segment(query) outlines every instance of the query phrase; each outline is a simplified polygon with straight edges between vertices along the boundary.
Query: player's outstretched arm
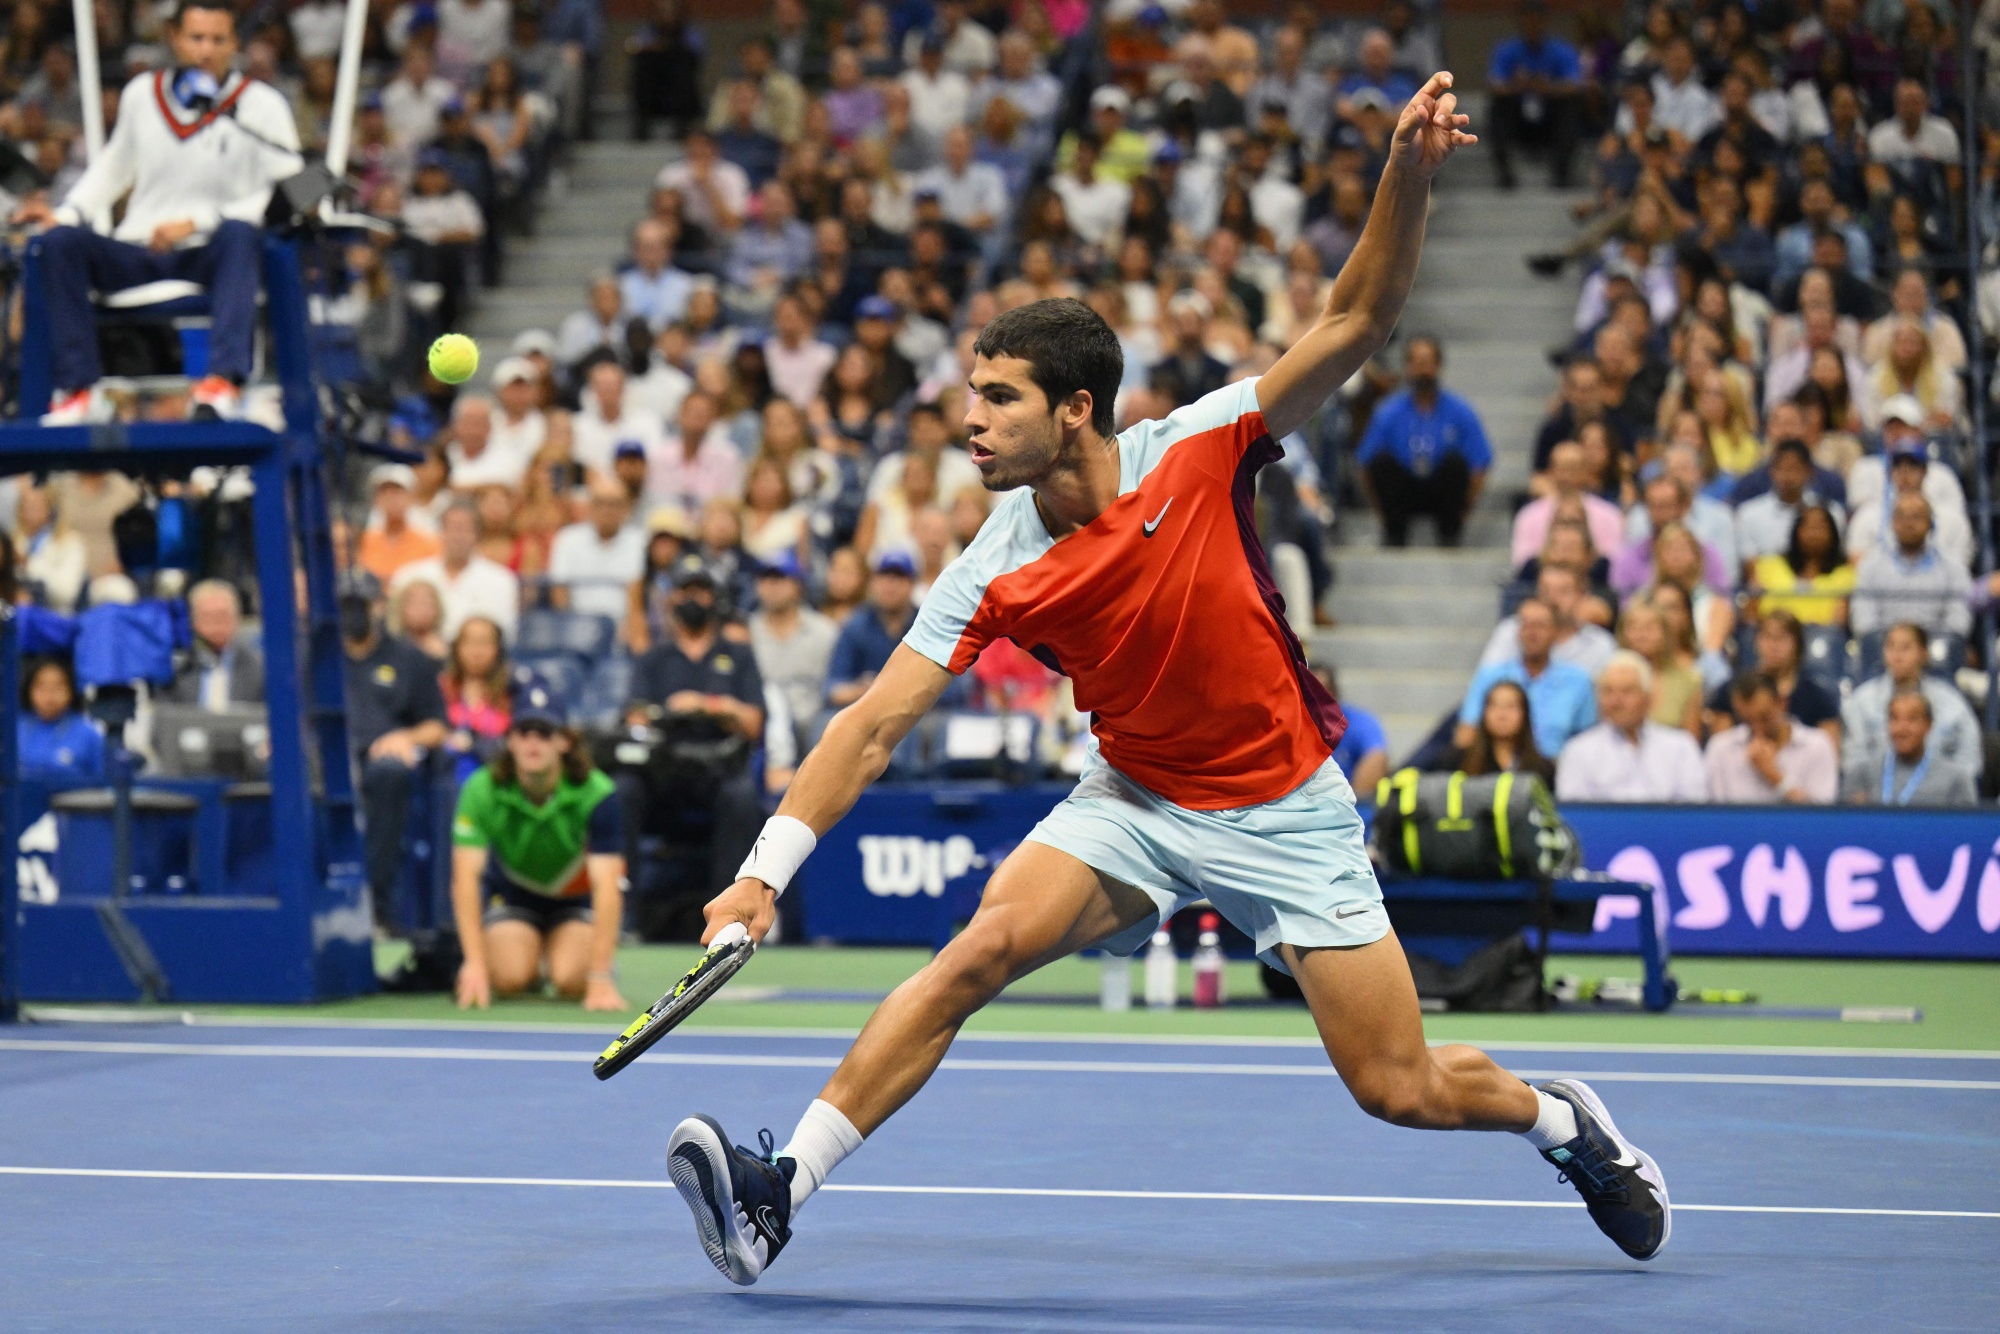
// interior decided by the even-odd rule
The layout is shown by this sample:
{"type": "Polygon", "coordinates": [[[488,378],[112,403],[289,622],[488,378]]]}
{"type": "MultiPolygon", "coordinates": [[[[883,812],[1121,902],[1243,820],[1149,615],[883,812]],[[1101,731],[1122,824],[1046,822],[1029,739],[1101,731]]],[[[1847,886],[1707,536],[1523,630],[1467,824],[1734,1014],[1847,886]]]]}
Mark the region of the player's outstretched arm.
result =
{"type": "MultiPolygon", "coordinates": [[[[820,838],[851,809],[863,791],[884,772],[896,747],[937,701],[953,677],[948,671],[908,647],[900,644],[864,694],[834,717],[797,772],[780,805],[778,814],[802,821],[820,838]]],[[[760,879],[740,879],[705,907],[704,945],[729,922],[742,922],[759,941],[775,919],[776,892],[760,879]]]]}
{"type": "Polygon", "coordinates": [[[1364,232],[1335,282],[1325,309],[1314,325],[1257,383],[1259,406],[1271,437],[1280,439],[1305,423],[1387,340],[1401,314],[1415,276],[1423,242],[1432,178],[1454,151],[1477,140],[1464,130],[1470,118],[1457,112],[1450,72],[1434,74],[1405,108],[1394,133],[1388,158],[1364,232]]]}

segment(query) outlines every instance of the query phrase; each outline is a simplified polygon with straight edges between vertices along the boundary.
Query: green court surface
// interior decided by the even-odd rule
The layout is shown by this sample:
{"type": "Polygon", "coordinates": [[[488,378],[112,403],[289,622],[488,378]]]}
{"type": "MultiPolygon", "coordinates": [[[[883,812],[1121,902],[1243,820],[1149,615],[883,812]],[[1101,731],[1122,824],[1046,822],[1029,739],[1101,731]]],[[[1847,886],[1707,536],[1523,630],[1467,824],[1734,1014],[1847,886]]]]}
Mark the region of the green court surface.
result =
{"type": "MultiPolygon", "coordinates": [[[[1812,1017],[1756,1016],[1728,1006],[1680,1006],[1664,1016],[1611,1008],[1543,1014],[1427,1014],[1425,1028],[1432,1041],[1848,1047],[2000,1050],[2000,964],[1683,957],[1673,967],[1682,987],[1727,988],[1755,992],[1758,1009],[1808,1012],[1812,1017]],[[1841,1022],[1838,1011],[1860,1007],[1915,1007],[1919,1022],[1841,1022]]],[[[1231,964],[1226,991],[1234,1003],[1217,1010],[1192,1010],[1189,966],[1183,961],[1180,1009],[1107,1013],[1096,1004],[1101,966],[1092,958],[1058,962],[1018,984],[968,1024],[968,1031],[1182,1037],[1313,1038],[1314,1030],[1303,1006],[1267,1003],[1252,964],[1231,964]]],[[[763,951],[728,988],[690,1019],[690,1027],[856,1031],[879,998],[929,960],[925,949],[779,947],[763,951]]],[[[624,1018],[584,1014],[576,1005],[543,998],[508,1000],[485,1012],[459,1012],[448,995],[379,995],[310,1007],[161,1006],[159,1012],[332,1022],[354,1021],[583,1024],[615,1032],[624,1018]]],[[[696,956],[692,946],[629,947],[620,952],[621,989],[637,1010],[665,991],[696,956]]],[[[1636,958],[1568,955],[1552,958],[1549,973],[1638,978],[1636,958]]],[[[142,1014],[141,1007],[98,1007],[105,1018],[142,1014]]],[[[384,946],[379,959],[386,967],[396,950],[384,946]]],[[[93,1007],[60,1007],[66,1017],[93,1007]]]]}

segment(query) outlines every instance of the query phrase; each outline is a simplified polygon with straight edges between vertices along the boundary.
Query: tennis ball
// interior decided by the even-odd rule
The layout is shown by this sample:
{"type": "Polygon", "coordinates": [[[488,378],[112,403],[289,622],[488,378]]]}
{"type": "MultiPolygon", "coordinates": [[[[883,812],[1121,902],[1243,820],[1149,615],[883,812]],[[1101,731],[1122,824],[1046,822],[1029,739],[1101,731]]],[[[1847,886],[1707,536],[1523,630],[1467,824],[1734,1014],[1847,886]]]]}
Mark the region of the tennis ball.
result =
{"type": "Polygon", "coordinates": [[[462,334],[448,333],[435,340],[428,351],[428,363],[431,373],[441,382],[453,385],[462,384],[473,376],[478,368],[479,356],[477,345],[472,339],[462,334]]]}

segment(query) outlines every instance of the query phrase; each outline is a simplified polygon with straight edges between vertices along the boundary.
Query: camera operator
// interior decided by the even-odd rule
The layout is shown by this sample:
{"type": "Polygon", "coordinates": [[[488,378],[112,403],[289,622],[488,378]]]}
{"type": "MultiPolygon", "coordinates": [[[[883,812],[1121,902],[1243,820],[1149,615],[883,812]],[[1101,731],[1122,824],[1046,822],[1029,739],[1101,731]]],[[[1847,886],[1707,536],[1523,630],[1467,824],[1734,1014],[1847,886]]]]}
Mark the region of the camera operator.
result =
{"type": "Polygon", "coordinates": [[[207,288],[212,315],[208,372],[190,391],[194,416],[234,416],[241,385],[251,372],[262,252],[260,228],[276,183],[301,171],[296,124],[283,93],[233,70],[238,43],[234,14],[225,0],[180,0],[168,29],[176,66],[134,77],[121,94],[119,119],[103,150],[57,208],[39,196],[15,210],[15,222],[51,226],[42,249],[55,394],[44,424],[77,424],[91,419],[94,387],[102,372],[91,291],[112,292],[166,279],[192,280],[207,288]],[[91,230],[92,218],[111,209],[129,191],[125,212],[111,237],[91,230]]]}
{"type": "Polygon", "coordinates": [[[619,780],[633,828],[656,831],[690,808],[703,811],[712,819],[703,899],[727,887],[756,840],[764,815],[750,768],[750,753],[761,740],[764,725],[763,684],[750,646],[722,637],[715,577],[698,557],[688,556],[675,567],[667,606],[669,635],[643,655],[635,666],[628,723],[658,727],[667,762],[653,767],[647,782],[628,776],[619,780]]]}

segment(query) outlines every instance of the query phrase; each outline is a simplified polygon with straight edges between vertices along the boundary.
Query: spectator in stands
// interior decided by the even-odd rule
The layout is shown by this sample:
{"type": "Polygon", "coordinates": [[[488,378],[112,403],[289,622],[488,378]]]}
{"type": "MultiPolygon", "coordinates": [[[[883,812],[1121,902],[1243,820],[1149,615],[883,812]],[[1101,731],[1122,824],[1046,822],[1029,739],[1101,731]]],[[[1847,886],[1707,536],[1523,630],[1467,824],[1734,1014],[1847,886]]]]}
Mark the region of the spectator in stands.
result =
{"type": "Polygon", "coordinates": [[[1491,448],[1477,413],[1467,401],[1441,387],[1442,349],[1434,337],[1411,337],[1405,350],[1405,387],[1377,406],[1354,459],[1364,470],[1368,492],[1382,522],[1384,544],[1393,548],[1407,545],[1409,520],[1416,515],[1429,515],[1436,525],[1440,546],[1458,546],[1465,518],[1476,503],[1492,460],[1491,448]]]}
{"type": "MultiPolygon", "coordinates": [[[[1965,368],[1967,357],[1964,336],[1952,320],[1935,306],[1930,282],[1920,267],[1906,267],[1896,274],[1891,289],[1891,312],[1869,325],[1861,340],[1859,355],[1864,364],[1875,364],[1886,356],[1894,330],[1902,320],[1916,320],[1929,338],[1933,363],[1942,372],[1954,374],[1965,368]]],[[[1885,414],[1889,405],[1886,401],[1883,405],[1885,414]]]]}
{"type": "Polygon", "coordinates": [[[1564,801],[1701,803],[1710,796],[1696,739],[1684,728],[1657,723],[1652,716],[1655,683],[1651,666],[1642,655],[1627,648],[1614,654],[1597,683],[1597,704],[1603,720],[1571,739],[1560,753],[1555,794],[1564,801]]]}
{"type": "Polygon", "coordinates": [[[1720,803],[1832,803],[1837,796],[1839,763],[1836,746],[1823,730],[1800,724],[1787,713],[1777,681],[1770,673],[1758,671],[1739,675],[1730,685],[1730,699],[1738,724],[1711,737],[1705,757],[1710,799],[1720,803]]]}
{"type": "Polygon", "coordinates": [[[427,754],[441,744],[446,734],[445,711],[438,684],[437,663],[406,641],[382,632],[374,603],[366,593],[350,592],[340,598],[341,634],[344,649],[348,736],[361,770],[360,793],[365,828],[367,872],[376,923],[385,928],[397,921],[396,896],[404,860],[403,844],[412,797],[421,779],[427,754]]]}
{"type": "Polygon", "coordinates": [[[1630,453],[1635,435],[1630,425],[1608,411],[1605,405],[1603,379],[1599,366],[1591,358],[1577,357],[1567,362],[1563,374],[1561,406],[1539,428],[1533,463],[1535,477],[1532,488],[1538,495],[1550,489],[1552,484],[1546,476],[1550,457],[1556,445],[1566,441],[1583,441],[1582,431],[1587,423],[1603,422],[1610,433],[1613,445],[1622,453],[1630,453]]]}
{"type": "MultiPolygon", "coordinates": [[[[709,896],[727,886],[754,843],[763,818],[759,796],[748,768],[748,750],[761,739],[765,723],[764,688],[751,650],[721,634],[716,581],[700,558],[689,556],[678,564],[666,605],[668,632],[635,663],[631,689],[636,706],[627,721],[642,723],[656,710],[676,734],[699,740],[742,739],[745,743],[741,763],[731,763],[727,774],[707,774],[712,828],[705,885],[709,896]]],[[[620,780],[638,820],[634,829],[650,829],[671,812],[645,811],[641,793],[620,780]]]]}
{"type": "Polygon", "coordinates": [[[191,641],[176,668],[176,678],[163,697],[175,703],[198,704],[208,711],[219,712],[234,704],[262,704],[265,699],[264,661],[261,652],[254,645],[238,642],[241,619],[240,595],[234,585],[216,578],[197,582],[188,592],[191,641]]]}
{"type": "Polygon", "coordinates": [[[455,639],[462,624],[473,615],[484,615],[501,627],[504,636],[511,641],[518,627],[520,593],[518,577],[506,567],[476,553],[481,532],[476,510],[469,502],[459,501],[448,507],[439,522],[440,555],[405,566],[390,584],[391,595],[414,581],[431,583],[438,589],[443,609],[442,636],[448,641],[455,639]]]}
{"type": "MultiPolygon", "coordinates": [[[[1801,305],[1802,340],[1796,347],[1772,357],[1764,372],[1764,410],[1767,416],[1814,378],[1815,358],[1824,353],[1837,358],[1841,379],[1849,395],[1863,395],[1868,391],[1866,369],[1852,352],[1840,345],[1838,316],[1831,301],[1820,300],[1801,305]]],[[[1845,429],[1847,422],[1831,417],[1828,422],[1829,429],[1845,429]]]]}
{"type": "Polygon", "coordinates": [[[1772,448],[1769,469],[1771,489],[1736,506],[1737,551],[1742,560],[1752,563],[1765,556],[1783,553],[1789,548],[1795,524],[1805,508],[1815,506],[1827,508],[1837,520],[1844,519],[1844,510],[1837,502],[1822,496],[1813,488],[1814,466],[1809,448],[1799,439],[1778,440],[1772,448]]]}
{"type": "MultiPolygon", "coordinates": [[[[1752,645],[1755,657],[1742,666],[1770,676],[1776,684],[1781,706],[1795,720],[1823,731],[1837,747],[1843,739],[1842,708],[1838,691],[1803,673],[1806,643],[1802,624],[1790,612],[1780,609],[1765,612],[1756,629],[1752,645]]],[[[1729,688],[1720,686],[1711,692],[1706,703],[1706,726],[1711,733],[1722,731],[1738,722],[1729,688]]]]}
{"type": "Polygon", "coordinates": [[[770,310],[783,287],[804,275],[813,261],[813,238],[811,230],[797,218],[793,193],[782,181],[771,180],[758,193],[758,210],[754,221],[740,230],[733,239],[727,271],[731,298],[746,314],[759,315],[770,310]]]}
{"type": "Polygon", "coordinates": [[[1561,38],[1548,35],[1546,9],[1541,0],[1523,0],[1518,13],[1518,34],[1495,47],[1488,72],[1493,155],[1501,189],[1514,189],[1513,151],[1519,146],[1533,142],[1547,148],[1553,189],[1567,190],[1583,112],[1580,62],[1575,48],[1561,38]]]}
{"type": "Polygon", "coordinates": [[[1654,101],[1653,122],[1689,144],[1698,143],[1721,119],[1720,104],[1702,81],[1694,47],[1687,37],[1678,35],[1668,39],[1660,53],[1660,66],[1651,79],[1654,101]]]}
{"type": "Polygon", "coordinates": [[[1884,636],[1882,647],[1884,673],[1856,686],[1841,709],[1847,764],[1858,772],[1878,775],[1891,746],[1888,734],[1889,704],[1894,695],[1908,691],[1920,692],[1931,704],[1928,752],[1941,765],[1964,770],[1976,783],[1985,769],[1980,722],[1962,695],[1948,680],[1926,673],[1930,638],[1919,624],[1903,623],[1892,626],[1884,636]]]}
{"type": "Polygon", "coordinates": [[[747,213],[751,198],[751,183],[743,168],[721,158],[714,136],[705,129],[694,128],[686,136],[683,158],[662,168],[655,180],[656,187],[675,191],[682,200],[683,217],[716,238],[733,234],[747,213]]]}
{"type": "Polygon", "coordinates": [[[548,419],[540,405],[543,374],[527,356],[511,355],[502,359],[493,369],[492,384],[501,411],[491,426],[491,446],[503,454],[532,462],[541,452],[548,437],[548,419]]]}
{"type": "Polygon", "coordinates": [[[302,167],[294,118],[283,94],[233,70],[238,44],[234,13],[222,0],[181,0],[166,30],[176,65],[171,77],[144,73],[128,84],[107,143],[57,208],[38,193],[14,210],[12,222],[50,228],[42,240],[42,283],[53,342],[49,349],[52,396],[45,423],[74,425],[92,419],[95,384],[102,374],[93,291],[117,291],[165,279],[193,280],[207,288],[211,319],[207,370],[188,391],[189,411],[198,416],[235,416],[240,386],[252,371],[262,253],[261,225],[274,185],[302,167]],[[91,226],[124,196],[127,204],[111,236],[100,235],[91,226]]]}
{"type": "Polygon", "coordinates": [[[1619,617],[1618,630],[1619,644],[1644,659],[1651,671],[1649,719],[1663,726],[1679,728],[1698,738],[1702,733],[1703,679],[1689,656],[1678,651],[1661,610],[1646,601],[1634,601],[1619,617]]]}
{"type": "Polygon", "coordinates": [[[589,485],[589,519],[563,527],[554,538],[549,557],[550,601],[559,609],[616,620],[624,617],[628,587],[643,576],[645,534],[629,523],[632,507],[624,488],[612,478],[599,478],[589,485]]]}
{"type": "Polygon", "coordinates": [[[478,765],[490,761],[501,748],[513,715],[513,680],[499,627],[488,618],[475,616],[468,619],[453,642],[438,680],[448,729],[441,748],[458,759],[456,778],[463,782],[478,765]]]}
{"type": "Polygon", "coordinates": [[[1268,70],[1251,85],[1245,97],[1246,114],[1251,124],[1261,123],[1268,107],[1282,110],[1287,124],[1300,136],[1302,149],[1308,157],[1315,156],[1322,145],[1330,120],[1332,89],[1323,73],[1305,66],[1307,34],[1301,27],[1288,23],[1278,29],[1273,39],[1273,60],[1268,70]]]}
{"type": "Polygon", "coordinates": [[[66,659],[50,658],[31,663],[23,672],[22,698],[16,737],[18,770],[23,779],[54,784],[84,784],[104,781],[104,738],[76,708],[77,692],[72,668],[66,659]]]}
{"type": "Polygon", "coordinates": [[[1587,460],[1581,445],[1566,441],[1551,450],[1548,472],[1551,489],[1516,512],[1513,524],[1511,558],[1517,570],[1541,551],[1557,509],[1572,499],[1581,506],[1592,544],[1599,552],[1616,552],[1624,545],[1625,521],[1617,506],[1590,491],[1587,460]]]}
{"type": "MultiPolygon", "coordinates": [[[[1538,575],[1535,599],[1552,613],[1551,647],[1547,650],[1555,661],[1578,667],[1593,681],[1616,648],[1615,640],[1604,628],[1581,620],[1579,614],[1588,593],[1584,572],[1562,565],[1544,565],[1538,575]]],[[[1527,657],[1519,611],[1497,624],[1479,658],[1483,670],[1527,657]]],[[[1550,755],[1560,750],[1560,744],[1543,747],[1550,755]]]]}
{"type": "Polygon", "coordinates": [[[1876,161],[1895,166],[1913,162],[1931,162],[1955,169],[1961,160],[1958,132],[1945,117],[1930,114],[1931,95],[1923,80],[1903,77],[1896,82],[1894,93],[1894,115],[1876,125],[1869,131],[1867,143],[1870,156],[1876,161]]]}
{"type": "Polygon", "coordinates": [[[788,293],[778,296],[772,308],[772,336],[764,342],[764,356],[773,389],[801,409],[811,404],[819,395],[826,378],[837,357],[835,348],[815,336],[810,320],[798,295],[788,293]]]}
{"type": "Polygon", "coordinates": [[[1487,694],[1497,682],[1509,681],[1521,686],[1530,702],[1536,742],[1543,755],[1559,753],[1569,738],[1595,723],[1597,716],[1591,677],[1586,671],[1552,656],[1557,642],[1559,615],[1550,602],[1539,597],[1524,602],[1511,620],[1517,651],[1494,663],[1483,665],[1474,676],[1461,707],[1453,740],[1461,752],[1471,745],[1484,711],[1487,694]]]}
{"type": "Polygon", "coordinates": [[[1898,621],[1921,625],[1929,634],[1965,635],[1971,628],[1971,612],[1967,601],[1973,587],[1966,565],[1944,558],[1933,541],[1932,504],[1920,493],[1900,493],[1891,506],[1892,545],[1878,545],[1867,552],[1858,563],[1849,623],[1854,633],[1866,636],[1898,621]]]}
{"type": "Polygon", "coordinates": [[[1928,743],[1933,726],[1933,708],[1928,697],[1920,689],[1899,690],[1889,698],[1887,728],[1888,749],[1877,766],[1863,767],[1858,761],[1858,752],[1850,755],[1842,780],[1842,796],[1852,803],[1907,807],[1974,807],[1979,801],[1973,776],[1962,767],[1936,761],[1928,743]]]}
{"type": "Polygon", "coordinates": [[[644,319],[656,332],[679,320],[685,313],[694,280],[692,275],[672,264],[672,233],[665,222],[649,217],[634,225],[631,238],[632,264],[619,278],[620,316],[644,319]]]}
{"type": "Polygon", "coordinates": [[[1851,510],[1881,498],[1889,488],[1888,476],[1899,453],[1918,452],[1928,456],[1921,492],[1931,503],[1934,515],[1947,508],[1966,513],[1965,497],[1959,478],[1951,466],[1930,454],[1919,402],[1901,394],[1884,405],[1881,431],[1882,453],[1858,460],[1849,470],[1848,503],[1851,510]]]}
{"type": "Polygon", "coordinates": [[[843,708],[862,696],[886,663],[914,617],[913,593],[916,571],[913,559],[904,551],[894,549],[876,559],[868,586],[868,600],[842,627],[828,666],[826,704],[833,709],[843,708]]]}
{"type": "Polygon", "coordinates": [[[449,655],[449,644],[441,632],[444,614],[442,596],[434,583],[419,579],[403,583],[389,600],[387,621],[389,633],[416,648],[435,663],[442,663],[449,655]]]}
{"type": "Polygon", "coordinates": [[[767,685],[778,689],[786,699],[801,754],[813,742],[825,704],[827,676],[840,627],[806,603],[804,596],[804,570],[794,552],[784,550],[761,566],[756,579],[757,611],[749,617],[748,630],[761,676],[767,685]]]}
{"type": "Polygon", "coordinates": [[[379,523],[370,523],[361,536],[357,560],[360,565],[385,585],[405,566],[437,556],[441,548],[435,532],[412,522],[416,474],[407,464],[379,464],[370,472],[370,489],[379,523]]]}
{"type": "Polygon", "coordinates": [[[1048,184],[1063,201],[1069,224],[1084,242],[1101,250],[1107,247],[1122,228],[1130,208],[1133,195],[1132,187],[1123,181],[1102,173],[1099,167],[1101,144],[1094,131],[1086,130],[1077,135],[1075,154],[1069,169],[1052,178],[1048,184]]]}
{"type": "Polygon", "coordinates": [[[1533,773],[1553,788],[1557,767],[1537,746],[1529,695],[1517,681],[1499,680],[1486,691],[1480,717],[1469,744],[1449,751],[1447,762],[1451,768],[1473,776],[1508,772],[1533,773]]]}
{"type": "MultiPolygon", "coordinates": [[[[1892,507],[1894,499],[1906,494],[1923,495],[1928,474],[1929,461],[1922,440],[1901,440],[1886,455],[1890,481],[1887,503],[1892,507]]],[[[1932,509],[1936,530],[1933,540],[1940,555],[1952,563],[1970,568],[1975,550],[1971,526],[1962,508],[1947,504],[1932,509]]],[[[1857,507],[1847,533],[1847,552],[1857,563],[1871,551],[1888,547],[1892,539],[1883,522],[1885,498],[1875,498],[1857,507]]]]}
{"type": "Polygon", "coordinates": [[[62,521],[61,512],[53,503],[49,488],[29,486],[22,488],[17,506],[13,535],[20,578],[38,592],[37,601],[52,610],[66,614],[74,610],[88,575],[89,553],[83,538],[62,521]]]}
{"type": "Polygon", "coordinates": [[[1917,319],[1899,319],[1892,328],[1885,353],[1869,370],[1863,398],[1864,424],[1873,425],[1868,408],[1905,394],[1914,399],[1923,412],[1922,425],[1928,430],[1947,431],[1963,424],[1963,393],[1959,378],[1936,363],[1928,334],[1917,319]]]}
{"type": "Polygon", "coordinates": [[[649,504],[673,504],[692,514],[712,499],[741,495],[744,462],[719,417],[716,398],[698,389],[684,397],[674,430],[649,450],[647,497],[649,504]]]}
{"type": "Polygon", "coordinates": [[[963,124],[954,125],[942,136],[943,163],[916,176],[913,182],[914,191],[935,193],[947,219],[976,233],[986,232],[1008,213],[1007,186],[997,167],[975,160],[972,131],[963,124]]]}
{"type": "Polygon", "coordinates": [[[490,485],[518,488],[534,454],[522,451],[518,445],[510,449],[494,442],[493,400],[484,394],[465,393],[454,400],[447,456],[450,464],[450,489],[466,496],[490,485]]]}
{"type": "Polygon", "coordinates": [[[1830,180],[1812,177],[1799,186],[1800,221],[1778,230],[1775,241],[1777,264],[1773,279],[1774,290],[1780,292],[1795,284],[1813,264],[1814,250],[1821,237],[1830,232],[1838,236],[1845,247],[1845,272],[1862,282],[1874,278],[1873,250],[1866,229],[1849,217],[1839,203],[1830,180]]]}
{"type": "Polygon", "coordinates": [[[590,366],[579,410],[571,416],[572,459],[589,474],[610,474],[617,445],[625,440],[637,440],[646,446],[649,460],[661,452],[664,429],[654,414],[629,399],[625,369],[614,360],[604,359],[590,366]]]}
{"type": "Polygon", "coordinates": [[[1622,594],[1629,594],[1650,580],[1656,559],[1654,551],[1659,534],[1673,527],[1688,535],[1696,547],[1695,582],[1725,593],[1736,585],[1736,572],[1728,568],[1717,549],[1695,538],[1686,521],[1694,505],[1694,495],[1680,478],[1663,472],[1649,481],[1643,493],[1645,522],[1638,522],[1638,513],[1625,521],[1628,540],[1612,560],[1612,587],[1622,594]]]}
{"type": "Polygon", "coordinates": [[[1752,563],[1750,579],[1756,607],[1766,613],[1783,610],[1806,624],[1845,626],[1848,616],[1848,600],[1854,586],[1856,570],[1842,546],[1839,524],[1832,510],[1823,504],[1801,508],[1785,553],[1760,556],[1752,563]]]}
{"type": "Polygon", "coordinates": [[[96,471],[83,471],[52,474],[47,483],[47,494],[55,510],[55,530],[73,533],[84,543],[86,575],[91,578],[121,569],[112,530],[115,518],[143,500],[138,486],[124,474],[96,471]]]}
{"type": "Polygon", "coordinates": [[[624,309],[623,287],[617,275],[607,272],[595,275],[588,284],[588,307],[565,316],[558,328],[554,360],[564,367],[574,367],[597,351],[622,347],[629,318],[624,309]]]}

